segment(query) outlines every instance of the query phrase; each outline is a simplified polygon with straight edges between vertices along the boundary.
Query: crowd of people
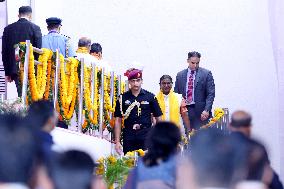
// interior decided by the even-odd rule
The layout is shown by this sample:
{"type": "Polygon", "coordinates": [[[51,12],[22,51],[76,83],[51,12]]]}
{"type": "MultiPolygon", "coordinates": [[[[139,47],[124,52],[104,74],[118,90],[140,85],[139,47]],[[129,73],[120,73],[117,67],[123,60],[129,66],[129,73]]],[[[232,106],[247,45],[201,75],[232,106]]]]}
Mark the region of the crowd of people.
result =
{"type": "MultiPolygon", "coordinates": [[[[145,145],[146,152],[145,156],[138,160],[136,167],[131,170],[128,177],[124,188],[158,188],[187,188],[191,189],[210,188],[230,188],[243,189],[247,188],[262,189],[281,189],[283,186],[278,176],[271,166],[266,149],[261,143],[251,138],[252,118],[250,114],[244,111],[237,111],[232,114],[228,133],[215,128],[211,128],[198,131],[190,140],[190,147],[181,155],[179,145],[181,138],[181,131],[175,123],[166,121],[159,121],[149,131],[146,136],[145,145]]],[[[0,114],[0,188],[9,189],[25,189],[29,188],[56,189],[104,189],[106,185],[101,177],[95,174],[95,160],[85,152],[76,150],[70,150],[63,152],[56,152],[53,147],[53,141],[50,133],[55,127],[57,120],[57,113],[53,107],[53,102],[41,100],[31,104],[25,117],[12,113],[0,114]]]]}
{"type": "MultiPolygon", "coordinates": [[[[177,74],[173,90],[173,79],[168,75],[160,76],[160,92],[156,95],[142,88],[143,78],[142,70],[134,67],[127,70],[125,75],[128,79],[129,90],[119,96],[116,105],[114,114],[115,120],[115,151],[120,154],[139,149],[147,150],[146,155],[138,161],[137,165],[129,174],[125,188],[193,188],[234,188],[238,189],[251,188],[262,189],[266,188],[277,189],[284,188],[277,174],[271,167],[266,149],[262,144],[250,137],[252,116],[244,111],[237,111],[232,114],[229,128],[230,132],[224,132],[213,127],[205,130],[198,130],[202,126],[208,122],[212,115],[211,111],[215,96],[215,84],[211,71],[199,66],[201,55],[198,51],[188,52],[187,59],[188,67],[177,74]],[[188,149],[181,157],[178,146],[183,135],[187,136],[192,129],[199,131],[191,138],[188,149]]],[[[52,102],[40,100],[30,105],[26,117],[20,117],[15,114],[6,114],[0,115],[0,188],[8,188],[81,189],[102,188],[106,187],[102,179],[95,175],[95,162],[87,153],[74,150],[58,153],[53,150],[54,143],[50,133],[58,124],[57,113],[54,109],[52,102]]],[[[53,17],[46,20],[49,33],[43,37],[39,27],[30,22],[32,9],[27,6],[19,8],[19,21],[4,28],[2,54],[6,78],[8,82],[15,81],[18,86],[18,73],[14,51],[14,45],[25,40],[30,40],[34,47],[57,50],[66,57],[76,56],[80,61],[83,57],[85,64],[90,65],[94,62],[108,70],[112,69],[107,63],[102,61],[102,46],[96,42],[92,44],[90,39],[85,37],[80,38],[76,52],[72,48],[68,37],[60,34],[61,19],[53,17]]]]}
{"type": "MultiPolygon", "coordinates": [[[[2,60],[4,68],[5,74],[5,78],[7,82],[15,82],[17,88],[18,96],[21,97],[21,90],[19,78],[19,67],[16,60],[15,55],[15,45],[21,42],[26,42],[26,40],[30,40],[30,42],[34,47],[39,48],[44,48],[51,49],[54,53],[56,50],[66,58],[69,57],[76,57],[80,60],[83,57],[85,65],[91,65],[91,63],[96,63],[96,66],[105,68],[106,71],[112,71],[112,69],[108,62],[103,60],[102,53],[102,46],[98,43],[92,43],[90,38],[85,37],[81,37],[78,42],[78,47],[76,51],[74,49],[70,40],[70,37],[62,34],[60,32],[62,25],[62,19],[55,17],[51,17],[46,19],[48,34],[42,36],[41,28],[35,24],[31,22],[32,18],[32,8],[29,6],[23,6],[19,8],[19,20],[5,27],[3,32],[2,41],[2,60]]],[[[35,53],[35,58],[38,59],[38,54],[35,53]]]]}

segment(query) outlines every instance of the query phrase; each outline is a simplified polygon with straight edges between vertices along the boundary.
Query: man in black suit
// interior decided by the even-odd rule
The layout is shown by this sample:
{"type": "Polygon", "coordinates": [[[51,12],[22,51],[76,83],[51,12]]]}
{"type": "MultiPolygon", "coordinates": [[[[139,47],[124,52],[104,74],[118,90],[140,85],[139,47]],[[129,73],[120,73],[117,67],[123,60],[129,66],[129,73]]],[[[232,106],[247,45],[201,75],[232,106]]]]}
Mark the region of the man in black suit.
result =
{"type": "Polygon", "coordinates": [[[234,112],[231,117],[231,121],[229,126],[229,130],[231,131],[230,137],[234,148],[236,152],[236,172],[235,177],[236,181],[241,180],[258,180],[266,184],[269,189],[283,189],[283,185],[278,176],[276,172],[271,167],[267,152],[264,146],[260,143],[251,138],[252,118],[250,114],[244,111],[239,110],[234,112]],[[244,170],[246,171],[239,171],[244,170]]]}
{"type": "Polygon", "coordinates": [[[36,25],[31,22],[32,10],[30,6],[23,6],[19,8],[19,19],[18,21],[7,26],[4,29],[2,40],[2,59],[5,71],[6,81],[9,82],[15,81],[16,87],[17,85],[18,96],[21,96],[21,89],[19,86],[18,72],[18,68],[16,64],[15,55],[15,45],[20,42],[24,42],[29,39],[31,43],[34,47],[41,48],[42,40],[42,35],[40,27],[36,25]]]}
{"type": "Polygon", "coordinates": [[[177,74],[175,83],[174,92],[181,94],[186,101],[188,112],[189,117],[191,125],[191,128],[196,129],[203,125],[207,123],[209,118],[210,118],[211,112],[212,107],[215,96],[215,86],[213,77],[211,71],[200,67],[199,66],[201,55],[200,53],[193,51],[195,52],[189,52],[187,62],[189,67],[181,71],[177,74]]]}

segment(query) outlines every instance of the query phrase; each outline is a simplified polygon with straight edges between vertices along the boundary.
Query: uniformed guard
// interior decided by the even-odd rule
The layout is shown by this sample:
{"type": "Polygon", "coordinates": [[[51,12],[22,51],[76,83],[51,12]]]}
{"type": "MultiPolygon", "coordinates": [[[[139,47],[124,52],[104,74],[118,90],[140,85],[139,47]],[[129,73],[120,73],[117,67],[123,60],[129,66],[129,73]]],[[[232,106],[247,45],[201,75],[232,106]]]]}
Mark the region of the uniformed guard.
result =
{"type": "Polygon", "coordinates": [[[70,44],[70,37],[60,34],[61,25],[62,21],[60,18],[52,17],[47,19],[46,18],[47,28],[49,32],[47,35],[43,36],[42,41],[42,47],[45,48],[51,49],[54,52],[56,52],[56,49],[59,49],[59,52],[64,55],[65,59],[67,57],[71,57],[76,56],[75,52],[71,45],[70,44]]]}
{"type": "Polygon", "coordinates": [[[115,148],[118,154],[122,154],[122,146],[120,140],[121,131],[122,119],[124,119],[123,137],[123,152],[126,153],[130,151],[141,149],[145,150],[144,142],[147,134],[152,126],[152,121],[151,116],[152,114],[156,121],[161,120],[162,113],[156,98],[155,99],[155,95],[141,88],[142,82],[142,71],[137,69],[131,68],[133,69],[128,70],[125,75],[128,77],[128,81],[130,85],[130,90],[121,95],[117,101],[114,115],[115,119],[115,142],[116,140],[115,148]]]}

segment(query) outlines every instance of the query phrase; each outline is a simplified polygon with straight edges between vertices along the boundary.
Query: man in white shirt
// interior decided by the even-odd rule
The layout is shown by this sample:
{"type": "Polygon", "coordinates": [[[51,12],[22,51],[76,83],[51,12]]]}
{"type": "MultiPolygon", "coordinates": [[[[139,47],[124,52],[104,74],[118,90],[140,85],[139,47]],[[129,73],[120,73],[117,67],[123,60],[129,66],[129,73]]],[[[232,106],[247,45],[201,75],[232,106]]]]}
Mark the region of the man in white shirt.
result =
{"type": "Polygon", "coordinates": [[[101,67],[99,68],[104,68],[106,72],[108,72],[113,71],[113,70],[107,61],[103,60],[102,55],[102,48],[100,44],[98,43],[93,43],[91,46],[90,50],[90,54],[94,57],[95,57],[97,61],[96,62],[96,66],[101,67]]]}
{"type": "Polygon", "coordinates": [[[186,133],[191,130],[190,125],[190,123],[187,111],[186,103],[181,94],[180,94],[173,92],[172,88],[172,84],[173,84],[171,76],[167,75],[163,75],[160,79],[160,91],[156,96],[157,99],[161,108],[163,114],[162,119],[162,120],[167,121],[171,121],[175,123],[180,129],[183,134],[185,129],[185,133],[186,133]]]}

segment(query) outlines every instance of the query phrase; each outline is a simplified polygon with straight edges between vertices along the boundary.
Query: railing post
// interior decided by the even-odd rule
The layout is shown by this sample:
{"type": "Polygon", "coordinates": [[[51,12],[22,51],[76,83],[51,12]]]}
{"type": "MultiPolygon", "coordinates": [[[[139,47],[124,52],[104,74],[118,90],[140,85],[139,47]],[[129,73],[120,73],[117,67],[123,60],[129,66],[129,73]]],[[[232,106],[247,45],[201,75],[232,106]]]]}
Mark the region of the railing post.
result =
{"type": "Polygon", "coordinates": [[[82,57],[80,60],[81,69],[80,74],[81,72],[80,79],[80,86],[79,101],[79,105],[78,126],[78,132],[82,132],[82,128],[83,116],[83,104],[84,88],[84,60],[82,57]]]}
{"type": "Polygon", "coordinates": [[[22,103],[24,107],[26,107],[26,103],[27,91],[28,73],[29,62],[30,56],[30,40],[26,40],[26,49],[24,65],[23,80],[22,90],[22,94],[21,99],[22,97],[22,103]]]}
{"type": "MultiPolygon", "coordinates": [[[[91,80],[92,81],[91,84],[91,94],[92,104],[94,104],[94,98],[96,87],[96,85],[95,84],[97,75],[95,71],[96,69],[96,65],[93,61],[91,64],[92,65],[91,80]]],[[[90,114],[92,118],[95,114],[94,115],[94,110],[92,110],[91,109],[90,114]]],[[[90,134],[93,135],[94,135],[95,131],[94,133],[93,128],[91,128],[90,134]]]]}
{"type": "Polygon", "coordinates": [[[59,73],[60,67],[60,57],[59,59],[60,55],[58,49],[56,51],[56,67],[54,79],[55,80],[54,93],[53,97],[54,99],[54,109],[56,109],[56,105],[58,100],[58,85],[59,75],[60,71],[59,73]]]}
{"type": "Polygon", "coordinates": [[[104,68],[102,68],[101,73],[101,85],[100,100],[99,119],[100,117],[99,122],[99,133],[100,137],[104,138],[103,137],[103,124],[104,108],[104,81],[105,83],[104,78],[104,68]]]}

